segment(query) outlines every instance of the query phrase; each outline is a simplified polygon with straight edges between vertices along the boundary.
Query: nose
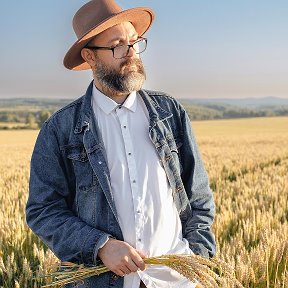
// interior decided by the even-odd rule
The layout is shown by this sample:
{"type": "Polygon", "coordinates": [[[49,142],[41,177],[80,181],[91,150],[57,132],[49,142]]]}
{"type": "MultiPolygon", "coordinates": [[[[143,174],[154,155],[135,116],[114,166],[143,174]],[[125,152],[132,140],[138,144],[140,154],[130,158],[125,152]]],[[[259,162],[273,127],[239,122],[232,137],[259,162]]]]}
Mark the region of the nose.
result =
{"type": "Polygon", "coordinates": [[[133,57],[137,56],[136,52],[134,48],[135,47],[129,47],[128,53],[126,57],[133,57]]]}

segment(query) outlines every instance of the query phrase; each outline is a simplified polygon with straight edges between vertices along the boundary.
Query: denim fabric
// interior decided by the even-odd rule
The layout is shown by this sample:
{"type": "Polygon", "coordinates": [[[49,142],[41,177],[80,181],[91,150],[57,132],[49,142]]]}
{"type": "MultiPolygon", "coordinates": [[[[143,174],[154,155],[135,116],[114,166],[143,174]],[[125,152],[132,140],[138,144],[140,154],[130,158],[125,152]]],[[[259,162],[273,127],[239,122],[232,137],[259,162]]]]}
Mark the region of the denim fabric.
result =
{"type": "MultiPolygon", "coordinates": [[[[29,226],[55,254],[62,261],[69,261],[77,263],[96,264],[101,262],[97,255],[99,247],[110,236],[123,241],[123,237],[119,224],[111,190],[110,178],[104,146],[99,133],[91,105],[93,81],[88,88],[85,95],[52,115],[44,124],[37,139],[31,160],[30,183],[30,191],[26,209],[26,219],[29,226]]],[[[187,114],[180,104],[173,98],[161,92],[142,90],[138,92],[146,104],[150,119],[149,136],[157,151],[173,191],[174,200],[181,219],[183,230],[183,237],[187,239],[193,252],[206,257],[211,257],[215,254],[216,244],[211,230],[215,209],[214,201],[209,185],[207,174],[200,156],[187,114]]],[[[89,287],[123,287],[123,279],[110,272],[99,276],[90,278],[79,285],[80,288],[89,287]]]]}

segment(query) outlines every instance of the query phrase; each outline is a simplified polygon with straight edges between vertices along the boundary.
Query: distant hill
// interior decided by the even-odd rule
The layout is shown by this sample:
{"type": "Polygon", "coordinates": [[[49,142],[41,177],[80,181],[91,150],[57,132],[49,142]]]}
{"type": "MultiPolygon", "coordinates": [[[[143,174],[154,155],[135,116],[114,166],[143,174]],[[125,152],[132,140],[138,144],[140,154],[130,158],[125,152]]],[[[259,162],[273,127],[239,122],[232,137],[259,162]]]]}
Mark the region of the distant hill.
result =
{"type": "Polygon", "coordinates": [[[254,98],[232,99],[224,99],[179,99],[186,109],[189,115],[190,119],[195,120],[219,119],[240,118],[259,117],[284,116],[288,115],[288,99],[275,97],[266,97],[262,98],[254,98]]]}
{"type": "Polygon", "coordinates": [[[180,99],[181,102],[185,104],[199,105],[216,104],[224,104],[233,106],[237,106],[245,108],[262,108],[280,106],[288,106],[288,98],[282,98],[270,96],[271,97],[255,98],[247,98],[229,99],[225,98],[211,99],[206,98],[206,99],[201,98],[195,99],[180,99]]]}
{"type": "MultiPolygon", "coordinates": [[[[283,116],[288,116],[288,99],[273,97],[267,97],[263,98],[226,99],[181,99],[179,100],[185,108],[191,120],[223,119],[236,118],[283,116]]],[[[40,127],[42,122],[53,113],[74,100],[72,99],[40,99],[32,98],[30,99],[16,98],[14,99],[0,99],[0,122],[5,123],[17,123],[11,127],[22,127],[24,126],[19,124],[26,124],[25,128],[40,127]]],[[[11,129],[6,125],[2,125],[2,129],[11,129]]]]}
{"type": "Polygon", "coordinates": [[[54,110],[59,109],[64,106],[73,101],[72,99],[52,99],[30,98],[24,99],[26,98],[21,98],[1,99],[0,97],[0,111],[4,109],[5,110],[9,109],[13,110],[26,109],[32,108],[33,110],[37,109],[41,109],[54,110]]]}
{"type": "MultiPolygon", "coordinates": [[[[239,98],[235,99],[221,98],[206,98],[184,99],[179,99],[180,102],[185,105],[189,105],[205,106],[217,104],[227,105],[240,107],[247,108],[262,108],[271,107],[288,106],[288,98],[284,98],[269,96],[271,97],[253,98],[239,98]]],[[[63,99],[29,98],[25,99],[21,98],[1,99],[0,97],[0,110],[7,108],[16,109],[22,108],[29,107],[48,109],[55,109],[60,108],[64,106],[73,101],[73,99],[63,99]]]]}

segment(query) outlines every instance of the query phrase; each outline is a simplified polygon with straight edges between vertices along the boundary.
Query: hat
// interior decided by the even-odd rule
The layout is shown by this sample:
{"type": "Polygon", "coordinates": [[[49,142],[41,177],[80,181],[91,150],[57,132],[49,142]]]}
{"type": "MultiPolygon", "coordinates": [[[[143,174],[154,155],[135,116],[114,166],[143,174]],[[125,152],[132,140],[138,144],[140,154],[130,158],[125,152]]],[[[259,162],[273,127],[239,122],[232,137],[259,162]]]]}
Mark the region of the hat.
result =
{"type": "Polygon", "coordinates": [[[76,13],[73,19],[73,29],[78,39],[69,50],[65,56],[63,63],[65,67],[71,70],[83,70],[90,69],[89,64],[81,57],[81,50],[98,34],[111,27],[124,22],[131,22],[139,36],[142,36],[150,27],[154,18],[154,13],[152,9],[144,7],[141,7],[124,10],[112,0],[92,0],[81,7],[76,13]]]}

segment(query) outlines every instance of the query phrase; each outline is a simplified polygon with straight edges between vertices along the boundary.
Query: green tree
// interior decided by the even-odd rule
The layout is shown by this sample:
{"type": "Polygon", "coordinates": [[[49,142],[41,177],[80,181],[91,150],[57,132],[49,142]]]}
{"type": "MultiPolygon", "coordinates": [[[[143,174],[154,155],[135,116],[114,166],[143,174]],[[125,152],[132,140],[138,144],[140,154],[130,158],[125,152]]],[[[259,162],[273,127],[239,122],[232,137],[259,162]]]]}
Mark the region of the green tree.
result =
{"type": "Polygon", "coordinates": [[[47,110],[44,110],[40,111],[40,112],[38,116],[39,117],[38,122],[39,128],[41,128],[44,122],[51,116],[51,112],[47,110]]]}
{"type": "Polygon", "coordinates": [[[38,127],[38,125],[37,120],[34,114],[30,113],[29,113],[26,118],[26,123],[28,128],[33,129],[39,128],[38,127]]]}

